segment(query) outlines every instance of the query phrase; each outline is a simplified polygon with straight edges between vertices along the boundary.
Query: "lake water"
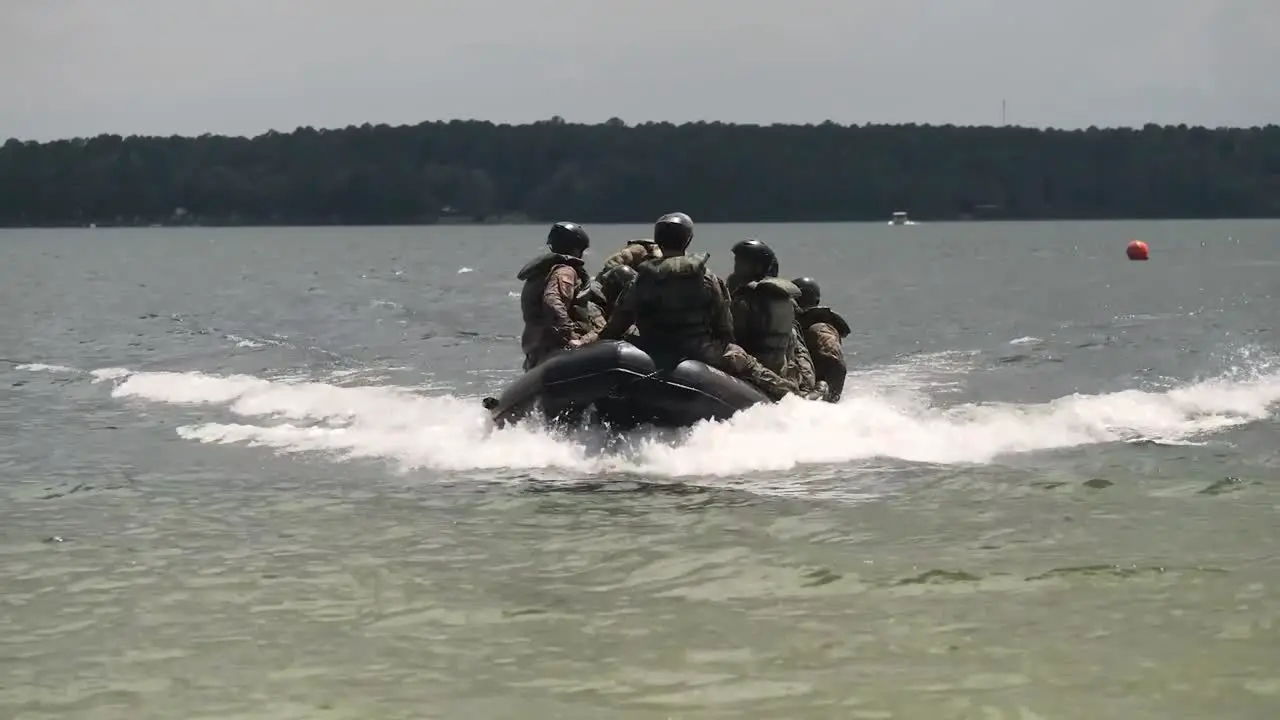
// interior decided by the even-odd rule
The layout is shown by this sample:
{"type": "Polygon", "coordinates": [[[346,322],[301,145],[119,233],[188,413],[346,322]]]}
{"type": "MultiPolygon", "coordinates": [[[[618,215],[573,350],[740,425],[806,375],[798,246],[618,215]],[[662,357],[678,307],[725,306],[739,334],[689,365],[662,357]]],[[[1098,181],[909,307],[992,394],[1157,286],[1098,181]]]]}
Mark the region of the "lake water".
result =
{"type": "MultiPolygon", "coordinates": [[[[852,376],[839,406],[791,400],[674,437],[637,435],[618,445],[589,434],[554,435],[534,427],[491,431],[478,401],[513,378],[520,363],[516,270],[540,248],[545,227],[69,230],[0,233],[0,718],[47,718],[638,718],[1280,718],[1280,337],[1280,222],[699,226],[694,244],[727,274],[732,242],[756,234],[779,249],[784,276],[813,275],[851,323],[852,376]],[[1126,262],[1123,247],[1133,237],[1152,245],[1150,262],[1126,262]]],[[[590,265],[646,227],[594,226],[590,265]]]]}

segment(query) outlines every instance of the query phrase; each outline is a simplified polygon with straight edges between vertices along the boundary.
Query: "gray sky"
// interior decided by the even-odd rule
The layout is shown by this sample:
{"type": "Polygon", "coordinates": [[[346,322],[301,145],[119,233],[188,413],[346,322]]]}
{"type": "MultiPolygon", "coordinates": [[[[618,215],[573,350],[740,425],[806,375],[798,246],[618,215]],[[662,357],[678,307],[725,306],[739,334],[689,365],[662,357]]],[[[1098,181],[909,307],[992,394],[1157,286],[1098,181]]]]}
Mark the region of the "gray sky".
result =
{"type": "Polygon", "coordinates": [[[1280,122],[1280,0],[561,0],[0,0],[0,136],[45,139],[112,132],[123,134],[254,134],[270,129],[461,118],[524,122],[560,115],[571,121],[717,120],[737,122],[896,122],[998,124],[1006,98],[1009,123],[1069,127],[1170,123],[1244,125],[1280,122]]]}

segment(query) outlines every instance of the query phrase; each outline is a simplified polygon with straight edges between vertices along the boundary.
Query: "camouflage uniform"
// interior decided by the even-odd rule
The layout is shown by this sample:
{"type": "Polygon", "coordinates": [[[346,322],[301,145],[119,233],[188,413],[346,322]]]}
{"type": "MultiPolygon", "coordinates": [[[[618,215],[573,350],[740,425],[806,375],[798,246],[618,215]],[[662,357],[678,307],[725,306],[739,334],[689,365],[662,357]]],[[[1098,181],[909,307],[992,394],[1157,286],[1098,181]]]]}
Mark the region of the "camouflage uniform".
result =
{"type": "MultiPolygon", "coordinates": [[[[613,313],[622,295],[634,281],[636,276],[635,268],[646,260],[663,258],[662,249],[651,239],[630,239],[625,246],[607,257],[592,283],[596,302],[600,304],[606,321],[613,313]]],[[[621,339],[634,343],[638,341],[639,335],[638,330],[633,326],[625,331],[621,339]]]]}
{"type": "Polygon", "coordinates": [[[804,340],[811,354],[816,377],[827,384],[828,390],[825,399],[829,402],[837,402],[841,397],[848,370],[842,347],[842,340],[850,334],[850,327],[842,317],[826,306],[815,306],[801,311],[798,317],[798,324],[802,331],[804,340]]]}
{"type": "MultiPolygon", "coordinates": [[[[616,308],[621,297],[633,284],[637,274],[634,268],[624,264],[619,264],[606,271],[601,272],[581,293],[585,295],[587,306],[595,317],[598,313],[599,323],[591,323],[590,332],[598,335],[616,308]]],[[[637,329],[633,326],[624,333],[624,339],[634,343],[638,337],[637,329]]]]}
{"type": "Polygon", "coordinates": [[[593,313],[588,302],[580,296],[580,291],[587,283],[583,260],[572,256],[548,252],[532,260],[519,271],[516,278],[524,281],[520,300],[522,315],[525,325],[521,339],[522,349],[525,355],[524,367],[526,371],[535,367],[579,338],[597,324],[603,326],[602,315],[598,309],[593,313]]]}
{"type": "Polygon", "coordinates": [[[636,267],[645,260],[663,258],[663,253],[652,239],[636,239],[630,241],[622,248],[605,259],[601,269],[596,276],[596,281],[602,281],[609,272],[619,266],[636,267]]]}
{"type": "Polygon", "coordinates": [[[579,339],[589,335],[598,334],[606,324],[607,319],[606,310],[602,302],[590,293],[590,289],[587,289],[588,296],[583,297],[583,291],[579,291],[578,296],[570,309],[570,315],[577,332],[575,336],[579,339]]]}
{"type": "Polygon", "coordinates": [[[727,287],[722,280],[706,269],[707,254],[672,256],[644,261],[637,267],[638,278],[623,296],[600,335],[600,339],[619,339],[633,323],[639,331],[639,340],[648,352],[669,359],[695,359],[751,383],[775,401],[797,390],[796,384],[771,371],[733,342],[733,321],[727,287]]]}

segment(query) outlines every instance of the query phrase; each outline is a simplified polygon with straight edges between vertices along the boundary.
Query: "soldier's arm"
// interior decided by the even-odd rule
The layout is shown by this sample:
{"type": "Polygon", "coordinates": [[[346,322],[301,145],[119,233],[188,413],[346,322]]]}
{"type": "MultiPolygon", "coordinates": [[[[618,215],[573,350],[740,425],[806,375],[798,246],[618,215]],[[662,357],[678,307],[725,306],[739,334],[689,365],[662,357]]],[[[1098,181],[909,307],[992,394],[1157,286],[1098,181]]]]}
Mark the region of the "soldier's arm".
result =
{"type": "Polygon", "coordinates": [[[812,357],[815,368],[821,378],[827,382],[831,396],[838,399],[842,394],[848,370],[843,351],[840,337],[837,331],[829,326],[819,324],[810,327],[806,334],[806,339],[813,348],[812,357]]]}
{"type": "Polygon", "coordinates": [[[799,385],[803,388],[811,388],[816,386],[817,381],[814,362],[808,349],[804,338],[798,326],[795,326],[792,333],[794,350],[793,359],[797,365],[799,385]]]}
{"type": "Polygon", "coordinates": [[[706,281],[714,298],[711,321],[711,328],[714,339],[726,343],[731,343],[735,342],[733,318],[728,290],[723,280],[718,277],[706,276],[706,281]]]}
{"type": "Polygon", "coordinates": [[[577,337],[577,330],[569,311],[577,290],[577,273],[572,267],[563,266],[555,268],[550,274],[543,292],[542,302],[550,317],[553,332],[562,347],[566,347],[577,337]]]}

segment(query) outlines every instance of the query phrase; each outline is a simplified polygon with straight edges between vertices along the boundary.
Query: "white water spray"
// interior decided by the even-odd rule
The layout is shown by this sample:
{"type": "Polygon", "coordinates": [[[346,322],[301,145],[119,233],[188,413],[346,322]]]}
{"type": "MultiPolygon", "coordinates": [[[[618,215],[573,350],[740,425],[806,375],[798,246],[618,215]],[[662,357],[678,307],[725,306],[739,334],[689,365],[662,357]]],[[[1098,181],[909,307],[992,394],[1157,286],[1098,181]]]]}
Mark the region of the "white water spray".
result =
{"type": "MultiPolygon", "coordinates": [[[[724,423],[704,423],[684,433],[678,441],[640,437],[622,453],[593,450],[585,439],[530,426],[495,430],[477,399],[425,394],[402,386],[344,387],[332,383],[271,380],[242,375],[219,376],[195,372],[135,372],[113,367],[93,372],[97,382],[114,381],[112,396],[138,402],[223,408],[228,420],[175,426],[180,437],[203,443],[251,445],[285,453],[320,452],[338,459],[380,459],[406,469],[464,470],[553,468],[588,473],[630,472],[656,476],[727,476],[759,471],[785,471],[804,464],[857,462],[877,458],[942,464],[986,463],[1006,454],[1142,439],[1173,443],[1270,417],[1280,399],[1280,373],[1262,373],[1244,379],[1216,378],[1160,391],[1129,390],[1112,393],[1066,396],[1046,403],[933,406],[921,390],[937,386],[916,363],[906,372],[881,367],[852,378],[844,399],[838,406],[788,399],[776,405],[755,407],[724,423]]],[[[940,355],[936,363],[956,362],[940,355]]]]}

